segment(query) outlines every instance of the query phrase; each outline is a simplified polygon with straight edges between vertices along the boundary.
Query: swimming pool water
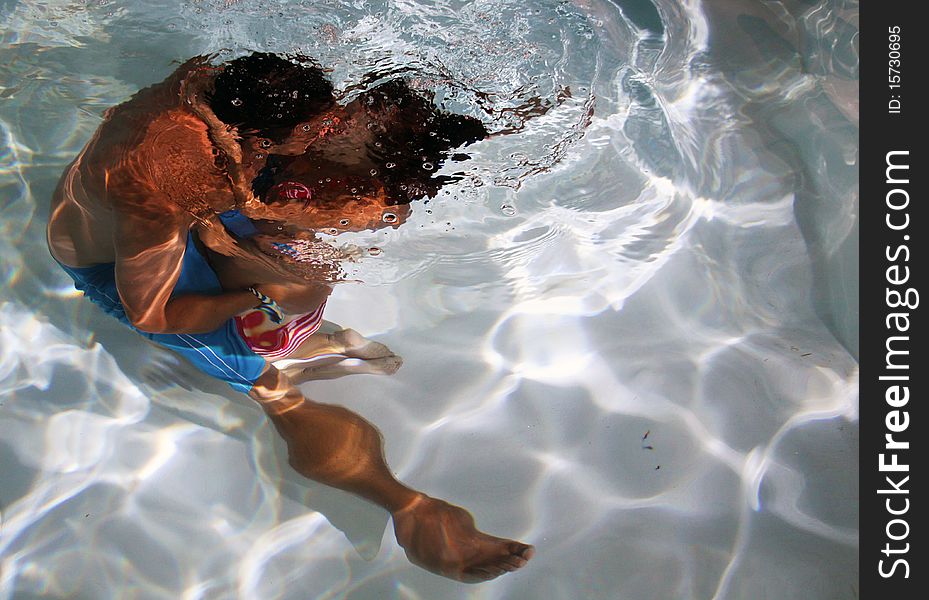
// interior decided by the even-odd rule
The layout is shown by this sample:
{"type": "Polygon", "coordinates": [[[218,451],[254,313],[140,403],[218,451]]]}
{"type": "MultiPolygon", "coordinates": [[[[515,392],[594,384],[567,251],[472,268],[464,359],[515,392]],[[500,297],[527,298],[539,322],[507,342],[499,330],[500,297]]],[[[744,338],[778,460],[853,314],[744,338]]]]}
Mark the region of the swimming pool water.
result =
{"type": "Polygon", "coordinates": [[[858,108],[857,1],[674,0],[287,2],[282,0],[112,1],[25,0],[0,2],[0,279],[0,599],[85,598],[617,599],[857,599],[858,492],[857,347],[858,108]],[[405,358],[404,368],[392,378],[360,376],[303,385],[308,397],[355,409],[382,430],[389,464],[405,482],[470,509],[482,530],[535,543],[538,555],[521,571],[475,587],[444,580],[408,564],[382,511],[343,493],[304,482],[287,468],[282,446],[257,407],[134,336],[77,296],[44,247],[48,201],[61,172],[97,128],[104,110],[163,78],[191,56],[217,52],[225,59],[251,50],[301,52],[316,57],[348,99],[362,74],[374,71],[434,90],[447,108],[481,118],[494,129],[523,128],[470,146],[471,160],[442,167],[465,175],[394,230],[337,236],[330,243],[379,247],[381,252],[344,267],[355,282],[338,285],[326,318],[377,338],[405,358]],[[535,105],[549,110],[527,119],[535,105]]]}

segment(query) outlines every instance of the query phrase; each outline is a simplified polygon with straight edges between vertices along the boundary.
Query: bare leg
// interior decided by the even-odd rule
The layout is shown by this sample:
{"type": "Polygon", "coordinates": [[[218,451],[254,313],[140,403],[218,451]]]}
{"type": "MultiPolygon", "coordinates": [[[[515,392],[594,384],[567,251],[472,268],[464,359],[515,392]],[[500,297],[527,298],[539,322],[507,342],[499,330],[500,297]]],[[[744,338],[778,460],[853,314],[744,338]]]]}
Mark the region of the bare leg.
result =
{"type": "Polygon", "coordinates": [[[392,375],[402,366],[402,359],[384,345],[367,339],[351,329],[343,329],[330,334],[318,333],[311,336],[290,355],[286,358],[275,362],[275,366],[285,373],[293,384],[297,385],[307,381],[333,379],[352,374],[392,375]]]}
{"type": "Polygon", "coordinates": [[[344,359],[334,364],[330,363],[317,364],[307,367],[296,365],[282,370],[294,385],[298,385],[308,381],[334,379],[353,374],[393,375],[402,365],[402,358],[393,354],[382,358],[365,359],[356,359],[352,358],[344,359]]]}
{"type": "Polygon", "coordinates": [[[344,329],[330,334],[316,333],[311,336],[292,353],[288,358],[309,358],[329,354],[341,355],[352,358],[357,358],[365,360],[381,358],[394,355],[392,351],[384,345],[367,339],[352,329],[344,329]]]}
{"type": "Polygon", "coordinates": [[[384,461],[381,435],[371,424],[358,415],[344,408],[310,401],[277,369],[270,366],[255,384],[249,395],[259,402],[287,444],[291,466],[310,479],[359,495],[380,505],[392,513],[397,540],[413,563],[433,572],[461,581],[474,582],[487,580],[522,567],[533,554],[533,548],[526,544],[487,535],[477,530],[470,514],[463,509],[425,495],[402,484],[392,474],[384,461]]]}
{"type": "Polygon", "coordinates": [[[275,366],[285,373],[294,385],[298,385],[306,381],[332,379],[354,374],[392,375],[402,366],[402,358],[392,353],[390,349],[382,344],[367,339],[352,329],[343,329],[330,334],[318,333],[311,336],[286,359],[275,362],[275,366]]]}

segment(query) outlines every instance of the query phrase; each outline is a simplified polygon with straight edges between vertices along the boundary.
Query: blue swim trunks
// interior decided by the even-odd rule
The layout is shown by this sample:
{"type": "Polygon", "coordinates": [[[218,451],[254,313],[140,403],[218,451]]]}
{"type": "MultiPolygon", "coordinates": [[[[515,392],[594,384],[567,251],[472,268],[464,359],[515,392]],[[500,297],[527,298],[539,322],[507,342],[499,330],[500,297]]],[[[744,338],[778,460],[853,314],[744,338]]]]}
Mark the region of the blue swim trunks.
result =
{"type": "MultiPolygon", "coordinates": [[[[141,331],[133,327],[126,315],[116,288],[114,262],[89,267],[77,268],[61,265],[75,282],[75,287],[107,313],[149,339],[184,356],[204,373],[226,382],[236,390],[247,393],[264,370],[266,363],[264,359],[249,348],[239,334],[234,319],[230,319],[221,327],[211,332],[196,334],[155,334],[141,331]]],[[[197,248],[192,237],[189,233],[180,275],[171,297],[185,293],[218,294],[223,291],[216,275],[197,248]]]]}

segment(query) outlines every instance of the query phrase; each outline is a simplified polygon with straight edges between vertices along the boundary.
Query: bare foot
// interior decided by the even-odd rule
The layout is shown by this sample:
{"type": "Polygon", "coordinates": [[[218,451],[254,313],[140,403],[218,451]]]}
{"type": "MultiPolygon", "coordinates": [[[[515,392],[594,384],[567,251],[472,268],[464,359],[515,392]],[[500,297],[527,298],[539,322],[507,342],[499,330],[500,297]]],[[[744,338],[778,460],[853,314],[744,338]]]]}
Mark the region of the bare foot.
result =
{"type": "Polygon", "coordinates": [[[473,517],[464,509],[427,496],[422,496],[407,507],[393,514],[395,532],[399,543],[404,549],[411,562],[437,574],[468,583],[486,581],[523,567],[534,554],[533,546],[511,540],[490,536],[481,532],[475,528],[473,517]]]}
{"type": "Polygon", "coordinates": [[[358,358],[367,360],[387,357],[394,354],[386,345],[366,339],[353,329],[343,329],[332,334],[332,339],[344,349],[340,353],[352,358],[358,358]]]}
{"type": "Polygon", "coordinates": [[[348,375],[361,374],[386,375],[393,375],[402,365],[402,357],[395,355],[391,355],[380,358],[366,360],[354,358],[344,359],[337,363],[308,367],[303,369],[286,371],[288,376],[294,384],[299,384],[307,381],[335,379],[348,375]]]}

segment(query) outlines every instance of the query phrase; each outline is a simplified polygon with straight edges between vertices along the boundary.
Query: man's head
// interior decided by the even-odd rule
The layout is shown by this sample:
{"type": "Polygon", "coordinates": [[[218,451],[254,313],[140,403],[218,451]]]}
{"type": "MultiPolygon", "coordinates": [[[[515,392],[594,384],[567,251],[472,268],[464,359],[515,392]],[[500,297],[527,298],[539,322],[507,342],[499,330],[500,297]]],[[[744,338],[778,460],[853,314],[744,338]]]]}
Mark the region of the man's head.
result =
{"type": "Polygon", "coordinates": [[[296,125],[306,121],[334,104],[333,88],[321,69],[308,58],[299,55],[283,56],[266,53],[255,53],[230,61],[216,77],[213,90],[206,96],[211,108],[221,122],[237,127],[240,133],[252,134],[278,141],[288,136],[296,125]]]}

